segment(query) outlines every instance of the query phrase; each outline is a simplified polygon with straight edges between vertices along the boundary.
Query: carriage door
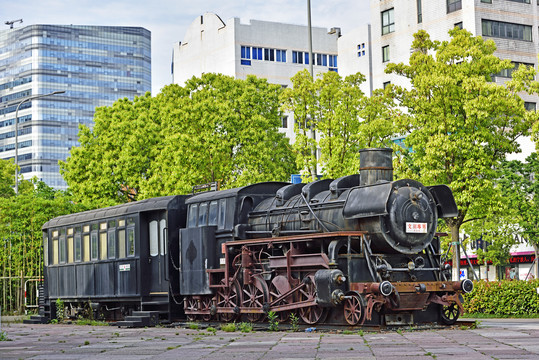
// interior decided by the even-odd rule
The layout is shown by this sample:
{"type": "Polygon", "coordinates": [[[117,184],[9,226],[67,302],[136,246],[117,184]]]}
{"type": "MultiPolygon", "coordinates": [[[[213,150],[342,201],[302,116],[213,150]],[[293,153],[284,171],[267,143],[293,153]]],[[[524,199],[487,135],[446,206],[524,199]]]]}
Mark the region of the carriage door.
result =
{"type": "Polygon", "coordinates": [[[150,218],[148,230],[149,230],[149,258],[151,275],[146,278],[151,280],[150,289],[150,293],[156,295],[164,295],[168,293],[168,277],[166,273],[167,240],[165,213],[159,218],[150,218]]]}

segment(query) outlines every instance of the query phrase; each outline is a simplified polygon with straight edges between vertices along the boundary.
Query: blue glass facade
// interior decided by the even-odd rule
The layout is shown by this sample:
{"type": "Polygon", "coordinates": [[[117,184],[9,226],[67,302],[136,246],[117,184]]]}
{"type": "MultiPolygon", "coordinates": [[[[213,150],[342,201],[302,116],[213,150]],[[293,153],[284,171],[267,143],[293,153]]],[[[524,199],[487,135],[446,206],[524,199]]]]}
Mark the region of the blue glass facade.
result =
{"type": "Polygon", "coordinates": [[[148,30],[138,27],[81,26],[68,25],[33,25],[0,31],[0,159],[10,159],[15,157],[15,112],[18,104],[29,97],[62,90],[66,93],[25,102],[19,109],[18,160],[22,175],[28,179],[34,176],[55,188],[65,189],[66,185],[59,172],[58,160],[66,160],[71,148],[78,145],[77,136],[79,124],[92,125],[95,107],[112,105],[115,100],[126,97],[132,99],[151,90],[151,36],[148,30]]]}

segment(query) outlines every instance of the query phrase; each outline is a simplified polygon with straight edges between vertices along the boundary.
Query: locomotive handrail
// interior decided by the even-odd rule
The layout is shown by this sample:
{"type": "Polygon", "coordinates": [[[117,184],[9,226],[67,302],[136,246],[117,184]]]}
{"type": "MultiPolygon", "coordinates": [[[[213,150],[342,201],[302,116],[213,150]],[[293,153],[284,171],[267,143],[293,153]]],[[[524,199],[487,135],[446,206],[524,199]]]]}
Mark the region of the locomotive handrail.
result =
{"type": "Polygon", "coordinates": [[[266,238],[253,239],[241,240],[236,240],[230,241],[225,243],[226,246],[230,246],[241,245],[245,244],[254,245],[261,244],[269,242],[274,243],[280,243],[294,241],[310,241],[315,239],[328,238],[346,237],[350,236],[355,237],[361,237],[369,233],[365,231],[336,231],[338,232],[322,233],[316,233],[301,235],[290,236],[286,236],[275,238],[270,237],[266,238]]]}
{"type": "Polygon", "coordinates": [[[327,228],[320,220],[316,215],[309,204],[305,196],[302,191],[301,195],[307,207],[312,214],[313,216],[324,230],[327,232],[329,232],[329,230],[327,228]]]}

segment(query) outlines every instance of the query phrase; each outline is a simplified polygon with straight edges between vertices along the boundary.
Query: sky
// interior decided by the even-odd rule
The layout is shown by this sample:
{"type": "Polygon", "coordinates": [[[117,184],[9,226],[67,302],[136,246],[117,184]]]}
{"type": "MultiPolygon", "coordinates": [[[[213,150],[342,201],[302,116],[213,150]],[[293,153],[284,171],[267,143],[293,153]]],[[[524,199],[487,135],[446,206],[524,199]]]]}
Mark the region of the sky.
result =
{"type": "MultiPolygon", "coordinates": [[[[197,17],[207,12],[216,13],[226,24],[230,18],[239,17],[244,24],[252,19],[256,20],[271,21],[303,25],[307,25],[307,0],[128,0],[20,0],[16,1],[3,1],[0,10],[1,19],[0,29],[9,29],[3,22],[23,18],[23,24],[15,24],[15,27],[35,24],[133,26],[143,27],[151,31],[152,37],[152,94],[156,95],[162,87],[172,82],[171,67],[173,44],[182,41],[188,27],[197,17]]],[[[311,0],[311,19],[313,27],[340,27],[344,33],[369,22],[369,13],[370,5],[368,0],[311,0]]]]}

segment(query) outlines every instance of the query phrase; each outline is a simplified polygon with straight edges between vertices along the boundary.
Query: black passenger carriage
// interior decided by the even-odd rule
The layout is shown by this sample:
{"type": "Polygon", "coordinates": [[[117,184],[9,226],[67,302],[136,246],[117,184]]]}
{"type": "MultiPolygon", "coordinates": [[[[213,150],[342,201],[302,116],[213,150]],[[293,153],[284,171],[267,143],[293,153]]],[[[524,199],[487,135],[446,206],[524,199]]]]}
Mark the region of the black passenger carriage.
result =
{"type": "MultiPolygon", "coordinates": [[[[170,281],[169,269],[170,261],[178,263],[177,248],[179,228],[185,226],[186,211],[185,202],[186,196],[168,196],[139,201],[131,203],[59,217],[51,220],[43,225],[45,264],[44,292],[48,297],[44,302],[52,305],[53,314],[48,315],[54,318],[54,305],[57,298],[64,301],[68,315],[75,316],[91,308],[93,314],[108,318],[118,319],[136,310],[158,310],[162,316],[170,313],[169,285],[170,281]],[[171,253],[169,258],[169,243],[171,253]]],[[[173,284],[177,284],[178,272],[172,271],[173,284]]]]}

